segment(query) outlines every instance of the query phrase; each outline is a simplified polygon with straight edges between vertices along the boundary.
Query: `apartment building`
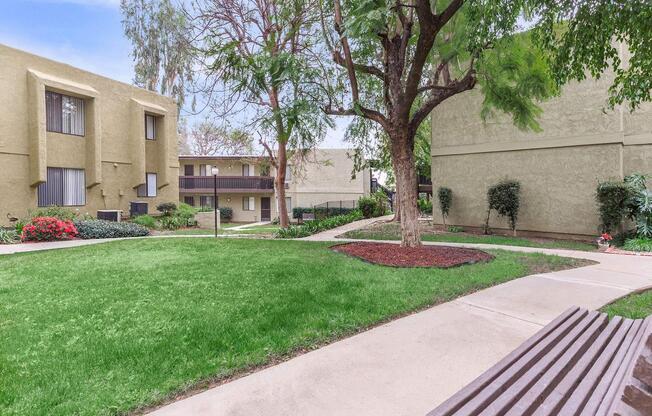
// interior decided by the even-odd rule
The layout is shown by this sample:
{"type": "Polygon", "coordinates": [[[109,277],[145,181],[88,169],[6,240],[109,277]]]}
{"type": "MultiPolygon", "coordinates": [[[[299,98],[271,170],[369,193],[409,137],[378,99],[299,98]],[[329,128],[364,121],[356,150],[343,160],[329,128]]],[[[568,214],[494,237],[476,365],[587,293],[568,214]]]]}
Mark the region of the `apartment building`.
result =
{"type": "MultiPolygon", "coordinates": [[[[248,155],[234,156],[194,156],[188,155],[179,157],[181,175],[179,179],[179,200],[196,207],[214,207],[214,187],[217,186],[217,207],[230,207],[233,211],[233,222],[269,221],[278,217],[277,193],[274,187],[274,171],[266,157],[248,155]],[[211,174],[212,167],[217,167],[219,175],[215,179],[211,174]]],[[[353,163],[346,149],[318,149],[299,162],[289,165],[285,186],[286,202],[291,217],[292,207],[310,207],[328,202],[355,201],[361,196],[369,194],[371,184],[370,171],[366,169],[358,173],[352,179],[353,163]]]]}
{"type": "Polygon", "coordinates": [[[95,216],[98,210],[116,209],[128,212],[131,201],[146,201],[150,212],[154,212],[157,203],[178,200],[177,106],[170,98],[0,44],[0,182],[0,224],[6,224],[9,217],[24,217],[30,209],[51,205],[64,206],[95,216]]]}
{"type": "MultiPolygon", "coordinates": [[[[447,223],[476,228],[483,224],[486,214],[486,188],[506,178],[521,181],[521,204],[517,228],[523,233],[565,236],[596,236],[600,223],[595,196],[597,182],[612,179],[620,180],[625,175],[636,172],[652,174],[652,105],[647,104],[631,114],[626,107],[619,107],[612,111],[605,108],[609,87],[613,80],[613,74],[607,74],[599,80],[589,79],[567,85],[560,96],[540,104],[543,112],[539,120],[543,132],[526,132],[518,130],[508,115],[500,115],[483,122],[480,117],[482,97],[479,91],[464,93],[445,102],[432,112],[432,178],[434,193],[439,186],[449,186],[453,192],[453,202],[447,223]]],[[[492,217],[491,224],[497,228],[508,228],[506,221],[492,217]]],[[[435,204],[434,220],[441,221],[439,210],[435,204]]]]}

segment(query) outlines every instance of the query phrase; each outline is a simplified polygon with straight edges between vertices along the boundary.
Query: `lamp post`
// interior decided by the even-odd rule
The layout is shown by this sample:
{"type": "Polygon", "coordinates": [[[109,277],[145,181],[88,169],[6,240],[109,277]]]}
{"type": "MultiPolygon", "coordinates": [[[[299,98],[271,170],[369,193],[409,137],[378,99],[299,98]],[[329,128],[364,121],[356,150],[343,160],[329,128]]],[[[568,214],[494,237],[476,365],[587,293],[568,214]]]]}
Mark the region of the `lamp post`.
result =
{"type": "Polygon", "coordinates": [[[218,213],[217,196],[217,176],[219,172],[219,169],[215,166],[214,165],[211,169],[211,173],[214,177],[214,197],[213,201],[214,205],[214,226],[215,238],[217,238],[218,232],[218,228],[217,223],[218,219],[217,217],[218,213]]]}

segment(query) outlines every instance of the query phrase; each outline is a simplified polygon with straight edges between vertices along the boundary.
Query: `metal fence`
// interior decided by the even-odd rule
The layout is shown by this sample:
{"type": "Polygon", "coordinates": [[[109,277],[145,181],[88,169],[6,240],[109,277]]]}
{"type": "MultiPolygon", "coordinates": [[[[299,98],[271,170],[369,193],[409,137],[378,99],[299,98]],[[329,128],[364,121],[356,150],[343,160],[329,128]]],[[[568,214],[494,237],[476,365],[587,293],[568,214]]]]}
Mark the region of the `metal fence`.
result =
{"type": "Polygon", "coordinates": [[[315,205],[309,208],[295,208],[292,216],[300,222],[307,220],[321,219],[339,215],[343,215],[348,213],[357,208],[358,202],[357,200],[341,200],[337,201],[329,201],[315,205]]]}

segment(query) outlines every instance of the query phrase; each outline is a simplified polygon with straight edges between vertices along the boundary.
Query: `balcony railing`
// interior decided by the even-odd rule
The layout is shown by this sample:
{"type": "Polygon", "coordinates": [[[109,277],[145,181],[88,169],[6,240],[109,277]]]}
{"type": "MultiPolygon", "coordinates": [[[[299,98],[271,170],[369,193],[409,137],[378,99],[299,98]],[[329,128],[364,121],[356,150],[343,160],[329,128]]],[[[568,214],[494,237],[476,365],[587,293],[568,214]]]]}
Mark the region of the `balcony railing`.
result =
{"type": "MultiPolygon", "coordinates": [[[[267,176],[217,176],[217,188],[218,192],[230,191],[231,192],[272,192],[274,188],[274,178],[267,176]]],[[[203,193],[213,192],[214,186],[214,176],[179,176],[179,187],[181,192],[190,192],[203,193]]]]}

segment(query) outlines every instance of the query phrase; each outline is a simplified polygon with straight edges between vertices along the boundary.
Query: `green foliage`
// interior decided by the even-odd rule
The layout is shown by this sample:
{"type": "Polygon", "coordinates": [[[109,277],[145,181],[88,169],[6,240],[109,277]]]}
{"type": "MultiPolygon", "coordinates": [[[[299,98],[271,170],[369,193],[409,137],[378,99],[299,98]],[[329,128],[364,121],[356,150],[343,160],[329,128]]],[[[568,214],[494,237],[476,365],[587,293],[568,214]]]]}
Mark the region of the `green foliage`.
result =
{"type": "Polygon", "coordinates": [[[490,187],[487,192],[488,210],[487,220],[485,226],[485,230],[488,230],[489,213],[494,210],[502,217],[506,217],[509,221],[511,230],[515,232],[518,217],[518,213],[520,206],[520,182],[512,180],[505,180],[495,185],[490,187]]]}
{"type": "Polygon", "coordinates": [[[226,207],[219,207],[220,217],[221,221],[222,220],[230,221],[233,217],[233,212],[232,208],[226,207]]]}
{"type": "Polygon", "coordinates": [[[650,45],[652,38],[652,9],[649,0],[636,0],[550,1],[533,0],[523,2],[530,7],[529,14],[538,20],[533,30],[535,44],[547,52],[547,57],[558,85],[562,85],[572,80],[584,80],[588,75],[598,78],[609,69],[615,74],[609,91],[610,95],[608,105],[612,108],[617,105],[626,103],[632,110],[636,108],[642,103],[651,100],[652,82],[652,49],[650,45]],[[622,59],[623,55],[627,56],[627,63],[622,59]],[[627,52],[621,54],[621,48],[627,52]]]}
{"type": "Polygon", "coordinates": [[[158,212],[160,212],[164,215],[170,215],[176,211],[177,209],[177,205],[173,202],[167,202],[159,204],[156,208],[158,212]]]}
{"type": "Polygon", "coordinates": [[[21,235],[24,227],[26,225],[27,221],[26,219],[19,219],[15,224],[15,230],[18,235],[21,235]]]}
{"type": "Polygon", "coordinates": [[[157,228],[158,224],[156,219],[153,217],[149,215],[139,215],[132,219],[131,218],[131,222],[148,228],[153,229],[157,228]]]}
{"type": "Polygon", "coordinates": [[[378,217],[386,214],[387,208],[387,197],[382,191],[378,191],[370,196],[364,196],[359,198],[358,203],[358,208],[362,213],[365,219],[366,218],[378,217]]]}
{"type": "Polygon", "coordinates": [[[646,252],[652,252],[652,238],[636,238],[634,239],[630,239],[626,240],[622,247],[623,249],[631,251],[646,252]]]}
{"type": "Polygon", "coordinates": [[[20,239],[20,234],[14,229],[9,229],[0,227],[0,244],[10,244],[17,243],[20,239]]]}
{"type": "Polygon", "coordinates": [[[188,227],[188,220],[179,216],[173,215],[168,216],[164,216],[160,217],[159,221],[161,228],[168,230],[175,230],[184,227],[188,227]]]}
{"type": "Polygon", "coordinates": [[[347,214],[356,209],[355,208],[351,208],[335,206],[336,207],[313,207],[315,208],[297,207],[293,208],[292,213],[292,217],[295,219],[303,218],[303,213],[312,213],[315,215],[315,219],[325,218],[330,216],[347,214]]]}
{"type": "Polygon", "coordinates": [[[194,217],[197,212],[197,209],[185,203],[180,203],[177,208],[174,212],[173,215],[180,218],[185,222],[185,226],[191,226],[195,225],[195,221],[194,217]]]}
{"type": "Polygon", "coordinates": [[[147,228],[140,225],[128,222],[117,222],[101,220],[76,220],[74,223],[77,229],[79,238],[86,239],[114,238],[135,237],[145,236],[149,235],[149,231],[147,228]]]}
{"type": "Polygon", "coordinates": [[[30,220],[35,218],[42,217],[52,217],[57,218],[61,220],[73,220],[78,217],[78,213],[70,209],[64,207],[54,206],[48,207],[42,207],[29,211],[28,216],[30,220]]]}
{"type": "Polygon", "coordinates": [[[417,201],[418,207],[421,213],[424,214],[431,215],[433,211],[433,206],[432,201],[431,199],[419,198],[417,201]]]}
{"type": "Polygon", "coordinates": [[[452,203],[453,194],[451,189],[446,187],[439,187],[437,193],[439,204],[440,210],[442,214],[444,225],[446,222],[446,217],[448,217],[452,203]]]}
{"type": "Polygon", "coordinates": [[[598,184],[596,191],[596,199],[600,215],[602,232],[606,232],[611,233],[617,231],[619,227],[622,223],[626,216],[628,202],[631,195],[631,187],[622,182],[606,181],[598,184]]]}
{"type": "Polygon", "coordinates": [[[306,237],[313,234],[330,229],[335,228],[348,223],[365,218],[360,210],[354,210],[348,214],[335,216],[322,219],[309,221],[301,225],[292,225],[286,228],[280,228],[276,234],[276,238],[299,238],[306,237]]]}
{"type": "Polygon", "coordinates": [[[448,226],[447,230],[451,233],[460,233],[464,231],[465,230],[461,227],[457,226],[448,226]]]}

